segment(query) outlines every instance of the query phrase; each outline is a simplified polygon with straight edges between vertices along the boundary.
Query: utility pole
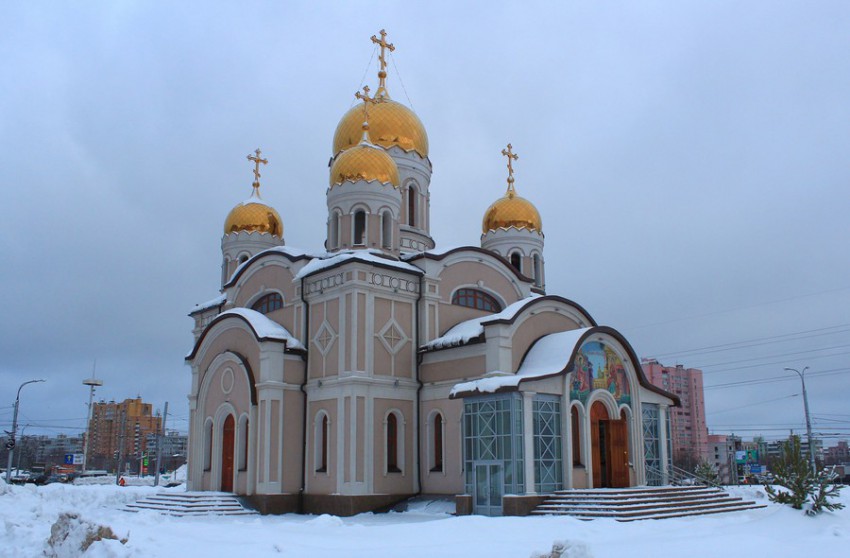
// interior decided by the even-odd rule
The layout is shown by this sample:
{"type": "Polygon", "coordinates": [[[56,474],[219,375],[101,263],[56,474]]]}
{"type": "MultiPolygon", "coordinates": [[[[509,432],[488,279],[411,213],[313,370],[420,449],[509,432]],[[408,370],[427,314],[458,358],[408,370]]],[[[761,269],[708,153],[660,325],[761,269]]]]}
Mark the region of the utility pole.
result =
{"type": "Polygon", "coordinates": [[[87,469],[88,452],[90,444],[91,426],[93,407],[92,408],[95,388],[103,385],[103,381],[95,378],[95,374],[96,360],[93,366],[93,371],[92,378],[85,379],[82,383],[90,387],[86,428],[84,441],[82,470],[84,473],[87,469]]]}
{"type": "Polygon", "coordinates": [[[166,431],[166,421],[168,413],[168,402],[166,401],[164,406],[164,410],[161,423],[161,427],[159,435],[157,436],[155,481],[154,486],[159,487],[160,471],[163,445],[166,431]]]}
{"type": "Polygon", "coordinates": [[[807,366],[803,368],[802,372],[792,368],[784,368],[784,370],[795,372],[801,379],[804,404],[805,419],[806,423],[808,444],[809,446],[810,462],[812,473],[817,474],[814,443],[811,426],[811,422],[804,373],[810,368],[807,366]]]}
{"type": "Polygon", "coordinates": [[[11,471],[13,463],[13,458],[15,443],[20,394],[22,388],[26,385],[32,383],[44,382],[46,380],[40,379],[27,381],[20,385],[17,392],[14,408],[12,428],[11,432],[7,431],[10,436],[9,440],[6,444],[6,448],[8,451],[8,457],[6,473],[6,480],[7,484],[11,484],[11,471]]]}
{"type": "Polygon", "coordinates": [[[116,469],[116,484],[119,484],[121,475],[121,467],[123,459],[124,440],[125,436],[126,417],[126,413],[122,410],[121,417],[120,430],[118,438],[119,438],[118,461],[116,469]]]}

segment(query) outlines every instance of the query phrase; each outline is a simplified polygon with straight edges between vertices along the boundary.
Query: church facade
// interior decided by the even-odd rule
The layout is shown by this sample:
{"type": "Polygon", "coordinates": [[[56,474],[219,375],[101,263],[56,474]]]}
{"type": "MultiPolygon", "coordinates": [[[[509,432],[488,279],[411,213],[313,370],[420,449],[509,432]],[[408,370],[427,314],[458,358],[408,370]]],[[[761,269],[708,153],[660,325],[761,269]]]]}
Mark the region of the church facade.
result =
{"type": "Polygon", "coordinates": [[[361,101],[343,116],[335,132],[327,193],[327,237],[322,251],[311,252],[285,246],[282,217],[259,197],[261,152],[248,157],[255,165],[252,196],[227,215],[222,242],[221,296],[194,308],[194,344],[185,361],[191,366],[189,489],[233,492],[248,497],[261,511],[350,514],[379,509],[418,494],[455,496],[459,513],[501,514],[526,513],[543,494],[567,488],[618,487],[665,483],[670,462],[668,409],[679,401],[647,381],[632,347],[617,330],[599,324],[577,302],[546,292],[543,224],[536,206],[516,193],[513,165],[517,158],[509,144],[503,152],[508,162],[507,192],[485,211],[479,245],[439,250],[430,234],[430,164],[426,130],[412,110],[390,98],[386,84],[386,54],[394,49],[383,34],[371,37],[380,50],[377,92],[356,94],[361,101]]]}

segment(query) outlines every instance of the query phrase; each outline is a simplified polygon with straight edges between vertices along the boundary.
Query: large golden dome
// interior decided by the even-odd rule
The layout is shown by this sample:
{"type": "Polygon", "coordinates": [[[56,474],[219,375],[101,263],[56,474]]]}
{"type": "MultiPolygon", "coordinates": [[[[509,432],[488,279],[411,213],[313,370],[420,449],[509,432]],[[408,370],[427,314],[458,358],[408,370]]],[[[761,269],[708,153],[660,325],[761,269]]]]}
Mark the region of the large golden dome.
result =
{"type": "Polygon", "coordinates": [[[512,187],[507,193],[488,208],[484,216],[482,226],[483,233],[493,230],[513,228],[533,230],[542,233],[542,222],[539,212],[532,203],[516,194],[512,187]]]}
{"type": "MultiPolygon", "coordinates": [[[[368,104],[368,113],[371,141],[375,144],[385,148],[397,146],[408,152],[414,151],[424,158],[428,157],[428,138],[423,124],[412,110],[403,105],[392,100],[387,96],[383,96],[368,104]]],[[[361,125],[367,119],[363,103],[359,103],[347,112],[340,121],[335,132],[332,152],[336,154],[358,144],[361,137],[361,125]]]]}
{"type": "Polygon", "coordinates": [[[398,168],[394,160],[383,149],[372,144],[370,138],[372,126],[370,121],[368,126],[361,123],[361,130],[362,139],[355,147],[349,148],[338,154],[332,165],[330,173],[330,186],[350,182],[364,181],[369,182],[377,181],[383,184],[390,183],[394,188],[398,188],[400,184],[398,168]]]}
{"type": "Polygon", "coordinates": [[[227,216],[224,227],[224,234],[243,231],[264,233],[283,238],[283,223],[277,211],[263,202],[259,195],[256,187],[250,199],[235,206],[227,216]]]}

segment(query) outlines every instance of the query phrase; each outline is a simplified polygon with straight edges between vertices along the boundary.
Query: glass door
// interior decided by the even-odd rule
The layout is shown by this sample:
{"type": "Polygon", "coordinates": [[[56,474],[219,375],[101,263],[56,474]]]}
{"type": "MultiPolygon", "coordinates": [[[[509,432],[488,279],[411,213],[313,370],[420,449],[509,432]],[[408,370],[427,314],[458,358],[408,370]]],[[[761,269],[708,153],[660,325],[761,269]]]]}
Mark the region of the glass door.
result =
{"type": "Polygon", "coordinates": [[[502,515],[502,497],[504,493],[504,479],[503,464],[490,461],[485,462],[477,461],[474,466],[475,478],[474,513],[482,515],[497,516],[502,515]]]}

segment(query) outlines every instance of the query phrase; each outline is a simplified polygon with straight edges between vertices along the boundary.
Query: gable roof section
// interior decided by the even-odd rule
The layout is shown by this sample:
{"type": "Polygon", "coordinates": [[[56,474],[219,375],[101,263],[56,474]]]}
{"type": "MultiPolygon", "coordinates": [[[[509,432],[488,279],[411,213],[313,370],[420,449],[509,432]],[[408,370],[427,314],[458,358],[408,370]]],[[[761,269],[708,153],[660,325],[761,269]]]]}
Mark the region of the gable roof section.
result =
{"type": "Polygon", "coordinates": [[[523,282],[533,284],[534,280],[518,271],[509,261],[494,251],[487,250],[476,246],[459,246],[440,250],[438,249],[421,252],[410,253],[403,256],[402,259],[409,262],[419,259],[427,259],[436,261],[440,261],[453,254],[465,251],[473,252],[477,255],[485,255],[497,260],[502,264],[518,279],[523,282]]]}
{"type": "Polygon", "coordinates": [[[672,400],[675,406],[680,406],[679,397],[652,384],[646,379],[639,361],[632,347],[621,334],[612,328],[605,326],[590,327],[545,335],[537,340],[526,353],[516,373],[493,372],[490,376],[467,382],[456,384],[450,392],[450,399],[473,395],[517,391],[522,382],[542,379],[572,373],[578,350],[591,335],[602,333],[614,337],[625,350],[634,367],[639,384],[643,387],[672,400]]]}
{"type": "Polygon", "coordinates": [[[573,307],[586,316],[593,326],[597,325],[588,312],[578,304],[557,295],[533,295],[509,305],[501,312],[465,321],[455,325],[444,334],[421,346],[418,352],[425,352],[450,348],[483,341],[484,329],[486,325],[495,324],[512,324],[522,312],[536,305],[546,302],[559,302],[573,307]]]}
{"type": "Polygon", "coordinates": [[[233,308],[220,314],[210,322],[199,337],[192,350],[185,358],[189,360],[194,359],[207,334],[216,325],[224,320],[237,318],[245,322],[251,329],[258,342],[270,341],[285,343],[285,351],[300,352],[305,352],[305,346],[284,327],[257,311],[245,308],[233,308]]]}

